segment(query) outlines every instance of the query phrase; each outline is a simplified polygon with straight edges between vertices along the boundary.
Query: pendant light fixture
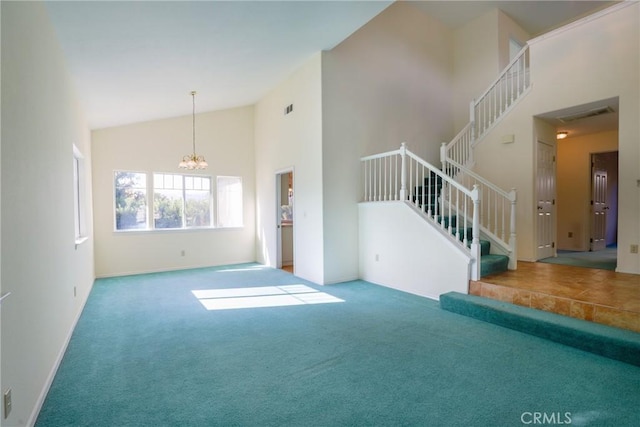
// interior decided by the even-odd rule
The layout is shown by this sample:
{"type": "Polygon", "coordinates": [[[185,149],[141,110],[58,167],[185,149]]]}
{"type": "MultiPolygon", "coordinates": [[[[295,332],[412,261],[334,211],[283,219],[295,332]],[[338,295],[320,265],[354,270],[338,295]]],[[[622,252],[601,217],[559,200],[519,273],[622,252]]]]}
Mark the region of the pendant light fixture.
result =
{"type": "Polygon", "coordinates": [[[192,170],[195,169],[204,169],[208,167],[208,164],[203,156],[196,154],[195,131],[195,100],[196,90],[191,92],[193,107],[193,113],[192,117],[193,127],[193,153],[189,155],[185,155],[179,164],[180,168],[192,170]]]}

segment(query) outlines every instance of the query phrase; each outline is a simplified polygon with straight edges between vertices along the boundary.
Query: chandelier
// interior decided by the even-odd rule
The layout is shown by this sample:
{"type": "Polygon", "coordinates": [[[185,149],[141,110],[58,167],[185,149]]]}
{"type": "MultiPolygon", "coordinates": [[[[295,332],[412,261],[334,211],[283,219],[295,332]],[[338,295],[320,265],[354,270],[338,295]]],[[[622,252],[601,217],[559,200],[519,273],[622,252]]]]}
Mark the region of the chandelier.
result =
{"type": "Polygon", "coordinates": [[[193,127],[193,153],[189,155],[185,155],[180,162],[178,166],[180,168],[192,170],[195,169],[204,169],[208,167],[208,164],[203,156],[196,154],[195,141],[195,100],[196,90],[191,92],[193,107],[193,113],[192,117],[193,127]]]}

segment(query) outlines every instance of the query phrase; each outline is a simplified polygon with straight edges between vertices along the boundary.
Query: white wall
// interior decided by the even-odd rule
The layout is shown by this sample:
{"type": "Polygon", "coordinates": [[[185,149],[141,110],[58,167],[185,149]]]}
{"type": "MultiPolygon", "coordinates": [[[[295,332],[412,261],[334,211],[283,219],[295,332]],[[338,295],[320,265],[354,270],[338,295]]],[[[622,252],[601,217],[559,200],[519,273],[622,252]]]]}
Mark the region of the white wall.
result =
{"type": "Polygon", "coordinates": [[[640,243],[640,194],[636,182],[640,174],[640,84],[639,80],[640,68],[639,3],[628,2],[611,9],[598,18],[591,17],[577,25],[571,25],[533,40],[530,47],[532,92],[477,146],[475,155],[478,172],[507,189],[514,187],[518,189],[518,258],[525,260],[535,260],[535,197],[534,174],[535,144],[539,137],[548,138],[552,135],[539,135],[532,118],[537,115],[599,100],[619,97],[620,116],[619,121],[619,198],[618,271],[640,274],[640,255],[629,253],[629,245],[640,243]],[[515,134],[514,144],[502,145],[500,139],[503,134],[515,134]]]}
{"type": "Polygon", "coordinates": [[[510,40],[513,39],[519,42],[523,46],[525,46],[527,41],[531,38],[531,35],[527,32],[505,13],[500,10],[497,11],[498,27],[498,61],[499,59],[498,67],[500,71],[504,70],[511,61],[510,55],[510,40]]]}
{"type": "MultiPolygon", "coordinates": [[[[3,425],[12,426],[29,425],[33,423],[70,335],[93,283],[93,244],[91,225],[91,205],[86,205],[89,239],[76,248],[74,228],[73,143],[81,150],[87,162],[91,162],[90,133],[77,103],[71,81],[44,6],[34,2],[2,2],[2,82],[2,180],[2,268],[2,292],[12,292],[2,308],[2,391],[12,388],[13,410],[3,425]]],[[[89,167],[86,186],[91,188],[89,167]]]]}
{"type": "Polygon", "coordinates": [[[359,259],[361,276],[363,280],[438,300],[441,294],[452,291],[468,293],[470,258],[464,254],[436,229],[428,224],[419,214],[403,202],[359,203],[360,253],[359,259]]]}
{"type": "Polygon", "coordinates": [[[498,31],[497,19],[498,10],[494,9],[472,20],[454,32],[454,47],[453,51],[454,63],[454,96],[453,100],[455,133],[459,132],[469,121],[469,103],[475,98],[479,97],[497,77],[499,72],[498,31]]]}
{"type": "MultiPolygon", "coordinates": [[[[98,277],[219,265],[255,261],[255,186],[253,132],[253,106],[196,114],[196,151],[207,159],[209,167],[204,170],[189,173],[212,176],[215,187],[215,176],[241,176],[243,180],[244,227],[225,229],[114,232],[114,170],[124,170],[147,172],[186,173],[177,166],[180,159],[192,151],[192,115],[98,130],[92,132],[94,192],[96,271],[98,277]]],[[[190,102],[189,93],[185,93],[185,103],[190,102]]]]}
{"type": "Polygon", "coordinates": [[[435,164],[439,164],[439,145],[452,137],[451,101],[452,43],[451,30],[408,3],[396,2],[333,49],[324,53],[322,67],[323,169],[324,241],[325,282],[336,282],[358,278],[358,222],[357,203],[362,199],[361,186],[360,157],[399,148],[402,142],[406,142],[410,150],[435,164]]]}
{"type": "Polygon", "coordinates": [[[317,53],[255,105],[255,159],[256,193],[256,257],[259,262],[275,267],[277,258],[277,237],[276,218],[279,202],[276,198],[276,174],[286,169],[294,168],[294,270],[296,275],[319,284],[324,284],[323,237],[322,147],[321,74],[322,54],[317,53]],[[284,116],[285,107],[293,104],[293,113],[284,116]]]}

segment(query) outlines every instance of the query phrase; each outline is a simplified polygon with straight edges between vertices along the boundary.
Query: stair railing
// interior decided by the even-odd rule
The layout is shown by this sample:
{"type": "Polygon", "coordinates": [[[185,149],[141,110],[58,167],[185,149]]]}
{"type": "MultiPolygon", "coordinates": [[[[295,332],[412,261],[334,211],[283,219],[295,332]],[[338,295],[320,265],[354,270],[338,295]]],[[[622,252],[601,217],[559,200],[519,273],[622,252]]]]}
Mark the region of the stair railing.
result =
{"type": "Polygon", "coordinates": [[[483,201],[482,207],[479,213],[481,231],[494,241],[510,258],[509,269],[516,269],[516,193],[514,189],[508,192],[501,189],[471,170],[474,164],[473,149],[478,142],[531,88],[529,68],[530,61],[528,45],[525,45],[483,94],[476,100],[471,101],[469,110],[470,121],[454,138],[451,142],[442,144],[440,155],[442,164],[442,170],[450,177],[467,188],[477,188],[483,201]]]}
{"type": "Polygon", "coordinates": [[[473,144],[477,143],[480,139],[516,102],[531,86],[529,67],[529,55],[528,44],[516,55],[493,83],[489,87],[478,99],[471,102],[470,115],[471,113],[470,121],[473,125],[473,132],[475,136],[473,144]]]}
{"type": "Polygon", "coordinates": [[[473,148],[487,131],[499,121],[531,87],[529,68],[529,51],[527,45],[518,53],[498,77],[478,99],[471,101],[469,108],[470,121],[445,147],[444,157],[466,168],[471,168],[473,164],[473,148]]]}
{"type": "Polygon", "coordinates": [[[486,179],[472,171],[452,161],[447,161],[447,170],[455,176],[455,181],[461,184],[466,188],[478,188],[482,202],[479,213],[480,217],[479,223],[481,231],[495,246],[501,247],[501,252],[509,256],[509,269],[516,269],[517,264],[516,211],[516,204],[517,194],[515,189],[505,191],[486,179]]]}
{"type": "Polygon", "coordinates": [[[472,257],[471,272],[471,280],[478,280],[480,276],[480,191],[477,186],[469,189],[436,167],[425,161],[406,148],[406,144],[402,143],[400,149],[361,158],[364,195],[363,202],[400,201],[408,203],[443,232],[449,239],[472,257]],[[466,233],[471,228],[471,237],[466,233]]]}

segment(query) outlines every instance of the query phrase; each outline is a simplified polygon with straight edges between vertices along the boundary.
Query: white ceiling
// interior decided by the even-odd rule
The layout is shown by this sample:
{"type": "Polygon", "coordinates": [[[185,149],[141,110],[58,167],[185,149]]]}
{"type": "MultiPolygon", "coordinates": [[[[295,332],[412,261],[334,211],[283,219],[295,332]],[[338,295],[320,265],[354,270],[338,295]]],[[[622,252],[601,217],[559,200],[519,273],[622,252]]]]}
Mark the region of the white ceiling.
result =
{"type": "Polygon", "coordinates": [[[568,132],[568,138],[573,138],[593,133],[617,130],[619,118],[619,100],[617,97],[591,102],[586,104],[574,106],[565,109],[544,113],[537,116],[539,118],[556,127],[557,131],[564,131],[568,132]],[[587,118],[583,118],[567,122],[559,119],[563,117],[581,115],[601,109],[609,106],[612,112],[587,118]]]}
{"type": "Polygon", "coordinates": [[[585,0],[580,1],[570,0],[539,0],[535,1],[527,0],[493,1],[460,1],[456,0],[440,1],[418,1],[413,2],[423,11],[451,27],[456,28],[485,13],[494,8],[498,8],[512,18],[526,31],[534,37],[541,34],[587,15],[594,11],[616,3],[616,1],[607,1],[585,0]]]}
{"type": "MultiPolygon", "coordinates": [[[[390,5],[393,1],[305,1],[203,1],[47,2],[47,7],[91,129],[191,114],[191,90],[197,90],[196,109],[201,112],[253,104],[318,51],[331,49],[390,5]]],[[[453,28],[495,7],[500,7],[528,31],[535,35],[611,2],[592,1],[419,1],[415,5],[453,28]]]]}

